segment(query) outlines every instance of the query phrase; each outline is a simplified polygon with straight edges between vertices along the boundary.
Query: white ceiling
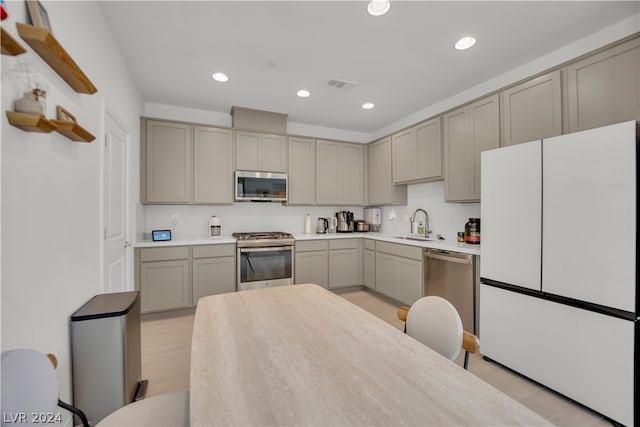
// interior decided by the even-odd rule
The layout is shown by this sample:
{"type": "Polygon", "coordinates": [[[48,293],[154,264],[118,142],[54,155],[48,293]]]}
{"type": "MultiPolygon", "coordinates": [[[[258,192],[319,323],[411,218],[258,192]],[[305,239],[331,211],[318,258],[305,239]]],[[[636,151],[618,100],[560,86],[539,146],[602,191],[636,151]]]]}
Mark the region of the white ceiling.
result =
{"type": "Polygon", "coordinates": [[[365,1],[232,1],[116,1],[100,2],[101,9],[128,63],[146,102],[165,104],[228,113],[233,105],[288,114],[292,122],[370,133],[433,104],[638,13],[640,2],[584,1],[465,2],[391,1],[391,11],[380,18],[367,15],[365,1]],[[468,51],[456,51],[452,45],[463,35],[472,35],[479,41],[468,51]],[[327,85],[329,79],[347,80],[358,84],[346,89],[336,89],[327,85]],[[226,73],[231,80],[224,84],[213,81],[211,74],[217,70],[226,73]],[[295,95],[300,88],[311,90],[311,97],[304,99],[295,95]],[[367,100],[376,104],[373,110],[363,110],[361,106],[367,100]]]}

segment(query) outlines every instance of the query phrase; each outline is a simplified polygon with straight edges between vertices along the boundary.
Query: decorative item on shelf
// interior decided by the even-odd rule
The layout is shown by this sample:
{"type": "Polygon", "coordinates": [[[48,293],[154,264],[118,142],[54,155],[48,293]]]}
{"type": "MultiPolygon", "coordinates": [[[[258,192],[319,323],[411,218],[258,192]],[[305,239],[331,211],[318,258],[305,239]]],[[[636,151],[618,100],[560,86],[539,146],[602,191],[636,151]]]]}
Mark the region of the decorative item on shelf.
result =
{"type": "Polygon", "coordinates": [[[38,93],[40,93],[40,89],[35,89],[30,92],[25,92],[24,96],[20,98],[15,101],[15,111],[21,113],[25,113],[39,115],[43,115],[45,111],[43,104],[39,100],[38,93]]]}
{"type": "Polygon", "coordinates": [[[5,0],[0,0],[0,18],[1,20],[5,20],[8,16],[8,12],[7,12],[5,0]]]}
{"type": "Polygon", "coordinates": [[[51,25],[49,19],[48,14],[46,10],[38,0],[27,0],[26,2],[29,13],[33,26],[47,29],[48,31],[52,32],[51,25]]]}
{"type": "Polygon", "coordinates": [[[77,122],[75,116],[58,104],[56,108],[57,116],[57,120],[61,121],[76,122],[77,122]]]}

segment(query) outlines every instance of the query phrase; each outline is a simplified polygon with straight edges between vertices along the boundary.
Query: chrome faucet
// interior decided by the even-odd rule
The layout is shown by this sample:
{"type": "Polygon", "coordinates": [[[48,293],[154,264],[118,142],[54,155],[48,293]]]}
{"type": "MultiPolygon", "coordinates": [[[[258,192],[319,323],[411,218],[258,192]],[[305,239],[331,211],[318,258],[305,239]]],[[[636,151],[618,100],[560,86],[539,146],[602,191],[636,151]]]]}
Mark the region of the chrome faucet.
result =
{"type": "Polygon", "coordinates": [[[410,220],[411,234],[413,231],[413,225],[415,221],[416,214],[419,212],[423,212],[425,216],[425,226],[424,237],[427,239],[432,232],[429,227],[429,216],[426,210],[422,209],[423,208],[419,208],[414,211],[414,212],[412,216],[411,215],[410,220]]]}

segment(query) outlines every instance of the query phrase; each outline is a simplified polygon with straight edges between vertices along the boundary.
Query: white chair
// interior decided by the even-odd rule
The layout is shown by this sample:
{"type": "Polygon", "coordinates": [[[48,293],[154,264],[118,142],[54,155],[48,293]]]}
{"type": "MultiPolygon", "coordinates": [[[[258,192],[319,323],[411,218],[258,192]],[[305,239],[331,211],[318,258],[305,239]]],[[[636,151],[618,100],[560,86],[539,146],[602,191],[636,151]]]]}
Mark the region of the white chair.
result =
{"type": "Polygon", "coordinates": [[[90,427],[87,419],[83,412],[59,399],[59,388],[55,369],[58,363],[54,355],[45,355],[35,350],[29,349],[13,349],[1,353],[1,403],[3,423],[25,426],[37,425],[60,421],[38,418],[38,413],[46,417],[51,413],[54,417],[57,412],[56,405],[66,409],[78,416],[85,427],[90,427]]]}
{"type": "Polygon", "coordinates": [[[189,392],[185,389],[184,391],[174,392],[146,398],[127,405],[121,408],[109,415],[97,424],[96,427],[155,426],[164,426],[181,427],[190,425],[189,416],[189,392]]]}
{"type": "Polygon", "coordinates": [[[465,349],[464,369],[468,369],[469,353],[475,353],[479,347],[479,339],[473,334],[463,330],[462,322],[456,309],[450,302],[443,298],[436,296],[427,296],[418,300],[410,307],[399,307],[397,314],[399,319],[405,321],[405,332],[409,335],[451,360],[457,357],[461,349],[465,349]]]}

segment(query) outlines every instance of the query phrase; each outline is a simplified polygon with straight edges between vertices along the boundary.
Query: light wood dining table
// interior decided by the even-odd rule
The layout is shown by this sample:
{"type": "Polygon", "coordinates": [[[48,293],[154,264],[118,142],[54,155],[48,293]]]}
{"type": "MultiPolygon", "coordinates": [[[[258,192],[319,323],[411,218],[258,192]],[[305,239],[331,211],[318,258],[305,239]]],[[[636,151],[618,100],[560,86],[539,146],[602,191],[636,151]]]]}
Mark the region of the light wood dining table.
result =
{"type": "Polygon", "coordinates": [[[548,421],[454,363],[380,319],[341,297],[316,285],[304,284],[231,293],[201,298],[197,306],[193,331],[190,378],[190,426],[231,425],[294,425],[344,426],[351,425],[478,426],[551,425],[548,421]]]}

